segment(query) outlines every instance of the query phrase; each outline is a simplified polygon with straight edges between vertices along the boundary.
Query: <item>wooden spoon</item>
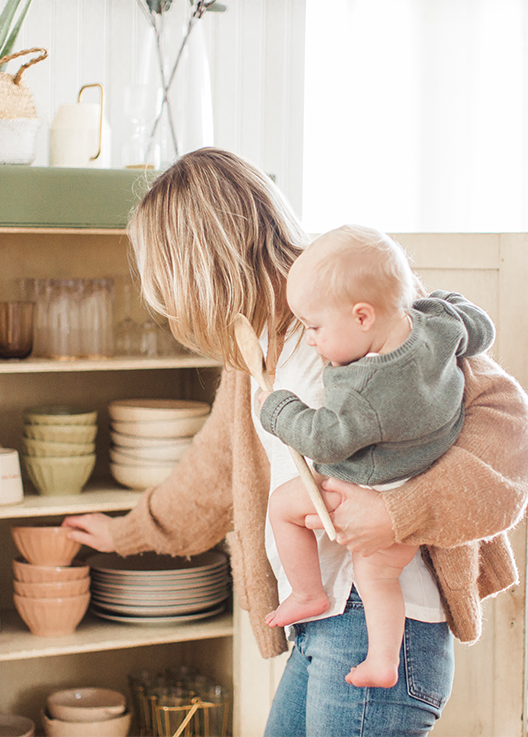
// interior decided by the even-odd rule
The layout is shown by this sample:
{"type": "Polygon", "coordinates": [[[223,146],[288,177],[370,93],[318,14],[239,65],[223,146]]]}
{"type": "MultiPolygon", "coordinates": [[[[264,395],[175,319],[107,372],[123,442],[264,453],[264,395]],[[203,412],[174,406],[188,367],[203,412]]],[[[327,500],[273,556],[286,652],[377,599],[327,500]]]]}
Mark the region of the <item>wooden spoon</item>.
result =
{"type": "MultiPolygon", "coordinates": [[[[273,391],[273,387],[268,373],[264,356],[258,338],[251,325],[245,316],[238,314],[234,322],[237,344],[251,375],[256,380],[263,391],[273,391]]],[[[301,478],[318,515],[330,540],[335,540],[336,532],[321,494],[305,458],[293,448],[287,446],[301,478]]]]}

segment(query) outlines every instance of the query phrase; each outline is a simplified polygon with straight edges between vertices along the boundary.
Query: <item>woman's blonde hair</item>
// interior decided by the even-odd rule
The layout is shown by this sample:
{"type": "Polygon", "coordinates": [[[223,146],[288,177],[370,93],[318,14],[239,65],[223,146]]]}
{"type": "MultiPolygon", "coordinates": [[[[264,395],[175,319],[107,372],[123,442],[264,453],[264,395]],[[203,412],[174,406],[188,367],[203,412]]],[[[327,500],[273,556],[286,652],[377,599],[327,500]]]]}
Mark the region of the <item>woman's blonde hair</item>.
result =
{"type": "Polygon", "coordinates": [[[292,264],[309,241],[292,210],[270,178],[250,163],[231,153],[217,148],[203,148],[183,156],[155,181],[134,212],[128,228],[143,295],[149,307],[167,318],[174,337],[185,346],[240,369],[246,369],[234,339],[233,320],[238,313],[245,314],[259,336],[271,317],[276,334],[284,334],[294,319],[285,299],[287,275],[292,264]]]}

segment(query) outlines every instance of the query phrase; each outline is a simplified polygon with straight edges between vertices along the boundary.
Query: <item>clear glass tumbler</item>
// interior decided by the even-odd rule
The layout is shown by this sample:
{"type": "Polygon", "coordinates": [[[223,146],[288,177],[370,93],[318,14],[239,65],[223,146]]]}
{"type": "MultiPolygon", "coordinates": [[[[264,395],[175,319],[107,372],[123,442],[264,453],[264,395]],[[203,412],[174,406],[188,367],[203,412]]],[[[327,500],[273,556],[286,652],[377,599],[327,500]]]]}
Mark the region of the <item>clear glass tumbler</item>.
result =
{"type": "Polygon", "coordinates": [[[81,356],[93,359],[111,357],[114,353],[114,282],[112,278],[95,278],[84,280],[80,310],[81,344],[81,356]]]}

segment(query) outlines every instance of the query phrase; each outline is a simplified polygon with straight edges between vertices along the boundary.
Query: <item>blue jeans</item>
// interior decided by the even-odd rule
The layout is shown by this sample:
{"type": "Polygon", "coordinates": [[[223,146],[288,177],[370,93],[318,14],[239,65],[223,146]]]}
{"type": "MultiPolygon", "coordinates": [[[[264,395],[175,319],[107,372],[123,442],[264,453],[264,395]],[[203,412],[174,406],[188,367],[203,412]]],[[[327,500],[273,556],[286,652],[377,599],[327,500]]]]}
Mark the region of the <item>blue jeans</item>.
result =
{"type": "Polygon", "coordinates": [[[362,601],[353,587],[345,612],[341,615],[295,625],[295,646],[289,658],[272,705],[264,737],[425,737],[433,727],[450,695],[454,671],[453,638],[446,623],[428,623],[407,619],[400,657],[399,680],[393,688],[356,688],[344,680],[351,667],[360,663],[367,655],[367,634],[362,601]]]}

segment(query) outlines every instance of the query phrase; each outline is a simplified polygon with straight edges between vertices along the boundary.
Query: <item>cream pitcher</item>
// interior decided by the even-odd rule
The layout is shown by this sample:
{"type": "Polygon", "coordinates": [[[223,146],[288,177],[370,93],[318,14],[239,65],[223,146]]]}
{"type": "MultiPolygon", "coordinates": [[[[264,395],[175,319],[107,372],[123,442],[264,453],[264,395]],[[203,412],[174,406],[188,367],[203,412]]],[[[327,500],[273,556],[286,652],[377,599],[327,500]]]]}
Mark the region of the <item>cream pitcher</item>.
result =
{"type": "Polygon", "coordinates": [[[61,105],[58,109],[49,131],[49,165],[57,167],[104,168],[110,168],[111,140],[110,128],[104,114],[104,92],[101,84],[85,84],[79,91],[77,104],[61,105]],[[85,103],[81,102],[82,93],[89,88],[98,88],[100,92],[100,104],[85,103]]]}

